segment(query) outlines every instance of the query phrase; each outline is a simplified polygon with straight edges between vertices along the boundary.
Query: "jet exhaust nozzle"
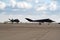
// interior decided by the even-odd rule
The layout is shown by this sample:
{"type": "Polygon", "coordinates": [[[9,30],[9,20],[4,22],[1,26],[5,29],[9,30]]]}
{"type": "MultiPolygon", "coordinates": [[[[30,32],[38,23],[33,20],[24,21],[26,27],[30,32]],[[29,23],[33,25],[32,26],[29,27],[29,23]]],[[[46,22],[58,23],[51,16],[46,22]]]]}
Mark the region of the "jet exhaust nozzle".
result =
{"type": "Polygon", "coordinates": [[[29,21],[34,21],[28,18],[24,18],[29,21]]]}

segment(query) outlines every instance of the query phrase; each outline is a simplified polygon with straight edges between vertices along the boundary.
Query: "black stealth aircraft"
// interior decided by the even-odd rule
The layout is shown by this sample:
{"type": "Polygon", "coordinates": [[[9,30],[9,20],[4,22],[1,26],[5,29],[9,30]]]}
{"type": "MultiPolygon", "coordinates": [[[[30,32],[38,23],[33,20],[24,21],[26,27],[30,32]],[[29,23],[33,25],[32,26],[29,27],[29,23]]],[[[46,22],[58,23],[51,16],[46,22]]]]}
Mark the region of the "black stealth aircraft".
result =
{"type": "Polygon", "coordinates": [[[40,26],[42,22],[43,23],[46,22],[50,23],[54,22],[54,21],[50,19],[46,19],[36,20],[32,20],[28,18],[24,18],[30,22],[39,22],[40,26]]]}
{"type": "Polygon", "coordinates": [[[9,19],[12,23],[13,25],[13,22],[19,23],[20,21],[17,19],[9,19]]]}

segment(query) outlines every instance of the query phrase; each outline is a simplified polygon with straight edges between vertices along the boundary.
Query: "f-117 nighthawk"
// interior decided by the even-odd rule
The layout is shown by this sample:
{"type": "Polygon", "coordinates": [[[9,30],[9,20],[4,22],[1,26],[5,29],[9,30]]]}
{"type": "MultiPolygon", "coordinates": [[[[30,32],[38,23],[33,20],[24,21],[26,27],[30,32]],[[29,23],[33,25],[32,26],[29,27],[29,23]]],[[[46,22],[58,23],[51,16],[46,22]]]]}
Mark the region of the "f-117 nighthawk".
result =
{"type": "Polygon", "coordinates": [[[9,19],[12,23],[12,25],[15,21],[17,23],[21,22],[17,19],[9,19]]]}
{"type": "Polygon", "coordinates": [[[49,19],[46,19],[34,20],[28,18],[24,18],[30,22],[39,22],[40,26],[41,24],[42,23],[47,22],[49,23],[56,22],[52,20],[48,18],[49,19]]]}

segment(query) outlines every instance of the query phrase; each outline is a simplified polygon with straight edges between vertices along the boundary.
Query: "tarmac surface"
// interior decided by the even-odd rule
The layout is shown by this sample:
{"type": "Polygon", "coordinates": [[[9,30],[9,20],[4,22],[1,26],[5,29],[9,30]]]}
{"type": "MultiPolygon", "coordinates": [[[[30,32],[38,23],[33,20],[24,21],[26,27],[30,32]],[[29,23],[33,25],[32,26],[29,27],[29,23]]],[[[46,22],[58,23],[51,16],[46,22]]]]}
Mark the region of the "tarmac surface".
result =
{"type": "Polygon", "coordinates": [[[49,24],[51,25],[44,24],[40,25],[32,23],[22,23],[18,24],[0,24],[0,40],[60,40],[60,24],[49,24]]]}

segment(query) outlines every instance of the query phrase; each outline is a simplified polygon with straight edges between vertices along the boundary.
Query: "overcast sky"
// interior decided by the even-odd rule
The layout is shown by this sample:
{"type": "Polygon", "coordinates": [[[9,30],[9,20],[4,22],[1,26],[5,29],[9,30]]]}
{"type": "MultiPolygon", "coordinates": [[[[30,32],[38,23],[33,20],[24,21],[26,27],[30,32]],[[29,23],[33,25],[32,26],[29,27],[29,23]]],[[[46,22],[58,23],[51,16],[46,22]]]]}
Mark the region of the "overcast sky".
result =
{"type": "Polygon", "coordinates": [[[34,19],[42,19],[49,18],[57,22],[60,22],[60,0],[0,0],[0,22],[7,21],[10,17],[10,19],[14,18],[13,19],[19,18],[18,19],[22,21],[20,22],[25,22],[27,21],[23,18],[29,17],[27,18],[34,19]]]}

